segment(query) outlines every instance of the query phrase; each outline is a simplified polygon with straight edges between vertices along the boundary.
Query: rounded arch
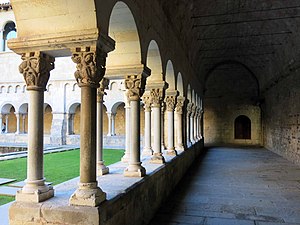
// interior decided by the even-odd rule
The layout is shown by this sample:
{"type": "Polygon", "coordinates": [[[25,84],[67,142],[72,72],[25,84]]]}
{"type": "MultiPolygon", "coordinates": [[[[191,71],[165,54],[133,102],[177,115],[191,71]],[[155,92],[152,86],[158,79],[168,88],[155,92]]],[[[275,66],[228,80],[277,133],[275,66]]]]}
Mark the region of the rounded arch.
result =
{"type": "Polygon", "coordinates": [[[151,74],[149,78],[147,78],[147,82],[153,80],[163,80],[162,69],[162,63],[160,51],[157,43],[155,40],[151,40],[148,46],[147,56],[147,60],[146,63],[147,67],[151,69],[151,74]]]}
{"type": "Polygon", "coordinates": [[[3,45],[2,50],[5,51],[9,51],[9,49],[7,45],[7,41],[12,38],[16,38],[17,36],[16,30],[16,26],[14,21],[7,21],[4,26],[3,29],[3,45]]]}
{"type": "Polygon", "coordinates": [[[12,105],[14,104],[9,103],[5,103],[1,108],[1,113],[4,114],[9,114],[11,110],[11,108],[15,108],[14,109],[16,108],[12,105]]]}
{"type": "Polygon", "coordinates": [[[12,93],[13,92],[13,88],[10,84],[7,89],[7,93],[12,93]]]}
{"type": "Polygon", "coordinates": [[[117,102],[113,105],[111,109],[111,113],[114,113],[114,115],[117,111],[117,109],[120,105],[125,104],[124,102],[120,101],[118,102],[117,102]]]}
{"type": "Polygon", "coordinates": [[[141,47],[139,34],[133,14],[128,5],[121,1],[118,1],[114,6],[111,12],[108,30],[108,34],[111,38],[115,40],[115,50],[109,54],[106,64],[107,68],[114,67],[118,67],[126,65],[128,66],[133,65],[137,65],[141,64],[141,47]]]}
{"type": "Polygon", "coordinates": [[[76,111],[77,107],[81,105],[79,102],[75,102],[71,104],[70,104],[68,108],[68,113],[70,114],[74,114],[76,111]]]}
{"type": "Polygon", "coordinates": [[[180,72],[179,71],[177,78],[176,89],[179,93],[179,96],[184,96],[184,88],[182,76],[180,72]]]}
{"type": "Polygon", "coordinates": [[[44,103],[44,134],[51,134],[52,121],[53,117],[52,108],[48,103],[44,103]]]}
{"type": "Polygon", "coordinates": [[[248,116],[243,115],[239,115],[239,116],[235,118],[234,125],[234,138],[237,139],[251,139],[251,121],[248,116]]]}
{"type": "Polygon", "coordinates": [[[114,81],[110,83],[110,87],[109,90],[113,90],[113,89],[117,90],[118,89],[118,85],[117,82],[114,81]]]}
{"type": "Polygon", "coordinates": [[[176,89],[175,84],[175,76],[173,64],[171,60],[168,60],[166,68],[166,81],[168,84],[168,89],[173,90],[175,90],[176,89]]]}
{"type": "Polygon", "coordinates": [[[192,96],[191,87],[189,83],[187,90],[187,98],[191,104],[192,101],[192,96]]]}
{"type": "Polygon", "coordinates": [[[209,77],[214,71],[215,70],[219,67],[223,66],[224,65],[236,65],[240,66],[246,70],[247,71],[248,71],[252,78],[254,80],[257,87],[257,96],[259,96],[260,92],[260,87],[259,82],[256,75],[253,72],[249,67],[242,63],[238,61],[234,60],[226,60],[215,64],[215,65],[210,68],[204,78],[205,91],[206,89],[206,85],[209,77]]]}
{"type": "Polygon", "coordinates": [[[28,112],[28,103],[25,103],[21,104],[21,105],[18,110],[18,113],[23,114],[27,114],[28,112]]]}
{"type": "Polygon", "coordinates": [[[20,92],[21,88],[21,86],[20,85],[16,85],[15,89],[15,93],[16,93],[20,92]]]}

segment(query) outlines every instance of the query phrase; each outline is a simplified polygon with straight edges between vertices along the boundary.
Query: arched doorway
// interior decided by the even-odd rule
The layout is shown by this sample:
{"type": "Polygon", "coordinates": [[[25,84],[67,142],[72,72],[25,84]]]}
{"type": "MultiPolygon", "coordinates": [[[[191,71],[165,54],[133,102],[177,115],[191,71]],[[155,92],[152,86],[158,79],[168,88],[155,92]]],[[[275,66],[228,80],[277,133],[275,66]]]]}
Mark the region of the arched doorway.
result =
{"type": "Polygon", "coordinates": [[[241,115],[235,119],[234,125],[234,129],[235,139],[251,139],[251,121],[247,116],[241,115]]]}

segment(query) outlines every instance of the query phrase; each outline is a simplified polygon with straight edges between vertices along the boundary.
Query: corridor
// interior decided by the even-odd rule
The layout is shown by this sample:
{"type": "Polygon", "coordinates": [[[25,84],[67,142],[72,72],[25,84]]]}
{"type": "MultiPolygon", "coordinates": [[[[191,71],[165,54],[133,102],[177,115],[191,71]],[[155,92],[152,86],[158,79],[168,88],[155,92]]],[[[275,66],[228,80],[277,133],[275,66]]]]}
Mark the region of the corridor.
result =
{"type": "Polygon", "coordinates": [[[300,224],[300,167],[265,149],[239,148],[227,148],[216,147],[208,149],[206,154],[195,163],[188,172],[185,177],[178,185],[176,189],[170,196],[169,200],[160,208],[150,224],[155,225],[187,224],[210,225],[295,225],[300,224]]]}

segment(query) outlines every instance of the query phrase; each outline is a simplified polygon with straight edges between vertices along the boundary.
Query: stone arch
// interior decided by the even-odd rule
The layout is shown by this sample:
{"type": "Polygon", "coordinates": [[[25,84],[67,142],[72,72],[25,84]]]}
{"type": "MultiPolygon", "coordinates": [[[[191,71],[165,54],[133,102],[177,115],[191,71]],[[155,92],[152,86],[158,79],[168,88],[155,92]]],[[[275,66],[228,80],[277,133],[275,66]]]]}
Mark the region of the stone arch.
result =
{"type": "Polygon", "coordinates": [[[117,90],[118,89],[118,85],[117,82],[112,82],[111,81],[109,90],[114,90],[112,89],[117,90]]]}
{"type": "Polygon", "coordinates": [[[48,93],[49,91],[50,93],[51,88],[52,90],[53,85],[52,84],[48,84],[46,89],[48,93]]]}
{"type": "Polygon", "coordinates": [[[176,86],[176,90],[179,92],[179,96],[184,96],[184,89],[182,76],[180,72],[179,71],[177,78],[176,86]]]}
{"type": "Polygon", "coordinates": [[[15,93],[16,93],[20,92],[21,88],[20,85],[16,85],[15,89],[15,93]]]}
{"type": "Polygon", "coordinates": [[[175,82],[175,77],[174,68],[171,60],[168,60],[166,68],[166,81],[168,84],[168,89],[170,90],[174,90],[176,89],[175,82]]]}
{"type": "Polygon", "coordinates": [[[10,84],[7,89],[7,93],[12,93],[13,92],[13,88],[10,84]]]}
{"type": "Polygon", "coordinates": [[[52,119],[53,119],[52,107],[47,103],[44,103],[44,134],[49,134],[47,135],[51,134],[52,119]]]}
{"type": "Polygon", "coordinates": [[[251,139],[251,121],[248,116],[243,115],[239,115],[239,116],[235,118],[234,123],[234,138],[237,139],[251,139]]]}
{"type": "Polygon", "coordinates": [[[9,49],[7,45],[7,41],[12,38],[16,38],[17,36],[16,30],[16,26],[14,21],[8,21],[4,24],[3,29],[3,46],[1,50],[5,51],[9,51],[9,49]]]}
{"type": "Polygon", "coordinates": [[[151,75],[148,79],[147,77],[147,82],[153,80],[163,80],[162,69],[162,63],[160,51],[156,41],[155,40],[151,40],[148,46],[147,57],[147,61],[146,63],[147,67],[151,69],[151,75]]]}
{"type": "Polygon", "coordinates": [[[19,107],[18,112],[20,115],[20,133],[27,133],[28,131],[28,103],[24,103],[19,107]]]}
{"type": "Polygon", "coordinates": [[[111,12],[109,23],[109,28],[108,32],[109,36],[115,40],[115,50],[109,54],[106,64],[108,68],[132,65],[137,65],[141,64],[141,48],[139,34],[134,17],[128,5],[121,1],[118,1],[114,6],[111,12]]]}
{"type": "Polygon", "coordinates": [[[1,111],[2,115],[6,115],[2,117],[2,123],[1,128],[2,126],[2,132],[8,133],[12,133],[16,132],[16,127],[17,121],[15,113],[15,108],[12,104],[8,103],[7,103],[2,106],[1,111]]]}
{"type": "Polygon", "coordinates": [[[1,86],[0,91],[0,93],[5,93],[5,86],[3,86],[5,85],[1,86]]]}
{"type": "Polygon", "coordinates": [[[80,134],[80,108],[81,104],[79,102],[75,102],[71,104],[68,109],[69,116],[68,121],[68,126],[69,134],[80,134]]]}

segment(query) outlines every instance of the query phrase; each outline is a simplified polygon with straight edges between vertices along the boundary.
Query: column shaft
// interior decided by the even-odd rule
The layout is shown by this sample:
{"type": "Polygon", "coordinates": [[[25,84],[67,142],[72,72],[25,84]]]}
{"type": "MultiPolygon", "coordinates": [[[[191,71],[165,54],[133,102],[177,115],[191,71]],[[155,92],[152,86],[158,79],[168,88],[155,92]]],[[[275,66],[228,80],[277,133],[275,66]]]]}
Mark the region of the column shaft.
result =
{"type": "Polygon", "coordinates": [[[16,126],[17,130],[16,128],[16,134],[19,134],[20,132],[20,114],[16,114],[17,122],[16,120],[16,124],[17,128],[16,126]]]}
{"type": "Polygon", "coordinates": [[[130,123],[130,107],[129,102],[127,102],[125,108],[125,127],[126,131],[125,138],[125,152],[123,157],[122,158],[122,162],[128,162],[130,157],[130,134],[131,130],[130,123]]]}
{"type": "Polygon", "coordinates": [[[5,117],[6,122],[4,123],[6,123],[5,126],[5,133],[8,133],[9,119],[9,114],[6,114],[5,117]]]}
{"type": "Polygon", "coordinates": [[[177,117],[177,125],[176,127],[177,131],[176,129],[177,135],[177,142],[176,149],[179,150],[184,150],[183,143],[183,136],[182,121],[182,114],[178,113],[176,113],[177,117]]]}
{"type": "Polygon", "coordinates": [[[144,148],[143,155],[152,155],[153,153],[151,145],[151,110],[149,110],[145,109],[145,126],[144,143],[145,144],[144,148]]]}
{"type": "Polygon", "coordinates": [[[112,136],[112,114],[111,113],[107,113],[108,119],[108,132],[107,136],[112,136]]]}

